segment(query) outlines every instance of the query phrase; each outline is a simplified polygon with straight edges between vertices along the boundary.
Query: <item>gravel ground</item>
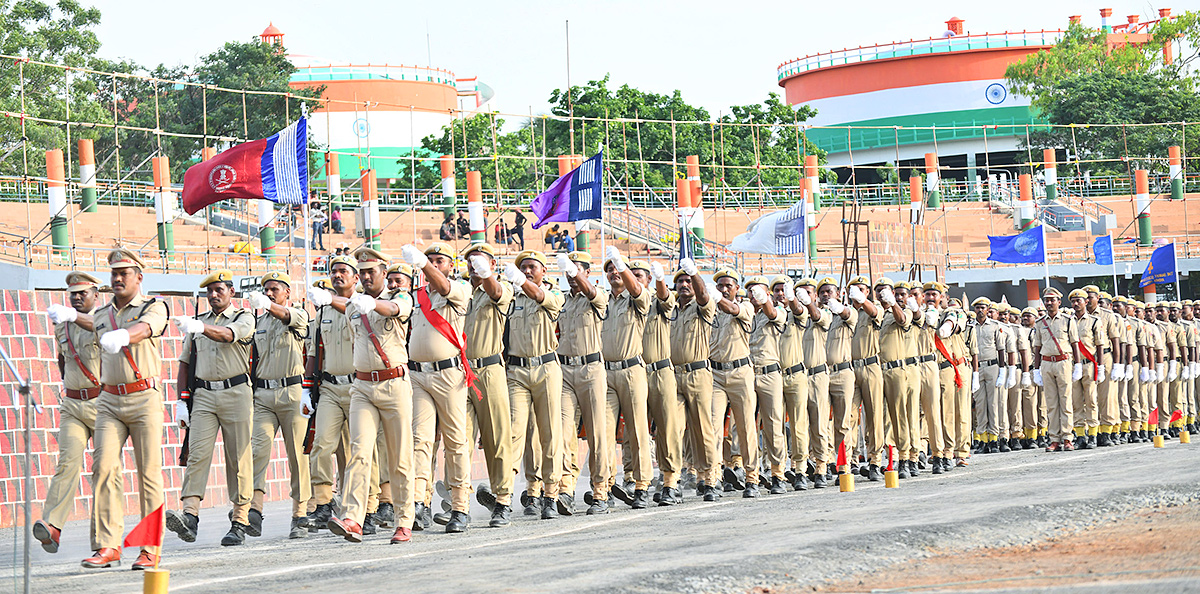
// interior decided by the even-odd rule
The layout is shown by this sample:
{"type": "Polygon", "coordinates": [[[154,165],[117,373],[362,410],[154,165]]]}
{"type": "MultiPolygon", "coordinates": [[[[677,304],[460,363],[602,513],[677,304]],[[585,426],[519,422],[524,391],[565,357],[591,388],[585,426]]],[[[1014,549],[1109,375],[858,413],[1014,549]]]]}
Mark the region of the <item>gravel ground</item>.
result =
{"type": "MultiPolygon", "coordinates": [[[[973,457],[972,467],[937,476],[925,473],[893,490],[860,479],[854,493],[839,493],[836,488],[760,497],[756,502],[728,496],[715,503],[703,503],[687,492],[685,505],[637,512],[620,507],[605,517],[578,516],[547,521],[519,518],[508,529],[486,529],[486,511],[476,505],[472,530],[465,534],[417,533],[408,545],[389,546],[384,532],[356,546],[324,532],[299,541],[286,540],[287,503],[270,504],[263,536],[237,548],[223,548],[217,543],[227,527],[224,509],[204,511],[197,544],[185,544],[168,532],[163,567],[171,570],[172,591],[223,592],[253,588],[256,592],[327,591],[530,591],[681,592],[814,591],[850,577],[943,552],[1028,544],[1089,529],[1142,510],[1190,504],[1200,499],[1200,447],[1169,442],[1164,450],[1142,444],[1050,455],[1037,450],[973,457]]],[[[86,571],[77,562],[87,555],[86,523],[74,523],[67,528],[59,555],[34,551],[34,592],[126,592],[139,590],[141,576],[127,570],[135,551],[128,550],[121,570],[86,571]]],[[[19,532],[0,530],[0,575],[20,577],[19,532]]],[[[1194,580],[1148,579],[1147,592],[1195,590],[1194,580]]],[[[1070,589],[1092,592],[1105,586],[1091,584],[1070,589]]]]}

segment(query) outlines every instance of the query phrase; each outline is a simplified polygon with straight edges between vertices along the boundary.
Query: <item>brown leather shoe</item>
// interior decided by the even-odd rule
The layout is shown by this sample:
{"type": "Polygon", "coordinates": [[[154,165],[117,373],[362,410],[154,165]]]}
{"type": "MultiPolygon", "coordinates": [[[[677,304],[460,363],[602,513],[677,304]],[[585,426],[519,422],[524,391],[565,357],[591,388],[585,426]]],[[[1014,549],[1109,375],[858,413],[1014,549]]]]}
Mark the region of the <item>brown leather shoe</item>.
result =
{"type": "Polygon", "coordinates": [[[32,536],[39,541],[46,552],[51,553],[57,553],[59,548],[60,530],[41,520],[37,520],[32,527],[32,536]]]}
{"type": "Polygon", "coordinates": [[[159,561],[159,557],[142,549],[137,559],[133,564],[131,568],[133,570],[140,570],[153,569],[159,561]]]}
{"type": "Polygon", "coordinates": [[[103,568],[119,566],[121,554],[119,549],[111,548],[102,548],[97,550],[94,556],[83,560],[80,564],[86,568],[103,568]]]}
{"type": "Polygon", "coordinates": [[[358,523],[350,519],[341,519],[334,517],[329,520],[328,525],[328,529],[333,533],[342,536],[348,541],[357,543],[362,542],[363,536],[362,529],[358,523]]]}
{"type": "Polygon", "coordinates": [[[398,527],[390,541],[391,544],[397,544],[411,541],[411,529],[406,527],[398,527]]]}

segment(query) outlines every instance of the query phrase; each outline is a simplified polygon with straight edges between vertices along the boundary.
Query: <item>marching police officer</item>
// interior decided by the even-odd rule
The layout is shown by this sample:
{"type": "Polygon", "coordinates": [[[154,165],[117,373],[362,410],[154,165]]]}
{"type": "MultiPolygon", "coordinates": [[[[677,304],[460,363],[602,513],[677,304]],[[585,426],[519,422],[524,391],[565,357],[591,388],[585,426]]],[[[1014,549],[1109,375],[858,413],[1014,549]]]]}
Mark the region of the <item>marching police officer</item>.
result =
{"type": "Polygon", "coordinates": [[[1048,287],[1043,292],[1042,300],[1047,309],[1047,314],[1035,321],[1032,347],[1035,357],[1034,362],[1033,383],[1044,387],[1048,413],[1048,452],[1074,450],[1070,438],[1073,426],[1072,409],[1072,383],[1082,377],[1082,366],[1076,362],[1079,356],[1079,335],[1077,322],[1073,316],[1060,309],[1062,294],[1056,288],[1048,287]]]}
{"type": "Polygon", "coordinates": [[[670,355],[675,374],[676,391],[685,403],[687,416],[687,434],[690,438],[692,451],[698,479],[697,492],[706,501],[716,501],[720,496],[718,470],[718,439],[713,418],[713,378],[710,366],[710,339],[716,315],[718,297],[710,295],[694,262],[689,258],[681,258],[679,263],[681,270],[673,276],[678,302],[677,312],[670,328],[671,346],[670,355]]]}
{"type": "Polygon", "coordinates": [[[884,478],[880,469],[884,445],[884,414],[883,379],[879,353],[879,334],[884,312],[870,297],[871,290],[869,278],[862,276],[856,276],[850,280],[847,290],[851,306],[856,309],[858,318],[851,343],[851,354],[855,376],[854,397],[852,403],[854,409],[861,405],[863,412],[867,464],[862,473],[869,481],[879,481],[884,478]]]}
{"type": "MultiPolygon", "coordinates": [[[[754,276],[746,280],[746,289],[755,311],[749,345],[754,371],[754,389],[757,401],[757,408],[762,427],[763,454],[769,464],[770,478],[768,489],[771,494],[785,494],[785,463],[787,459],[787,446],[783,428],[785,415],[783,395],[783,381],[779,349],[780,337],[786,323],[786,312],[776,308],[767,290],[767,279],[762,276],[754,276]]],[[[755,425],[751,424],[748,430],[753,439],[755,425]]]]}
{"type": "Polygon", "coordinates": [[[629,266],[646,292],[653,292],[653,299],[646,320],[641,345],[641,356],[646,366],[647,380],[647,401],[650,417],[656,425],[654,440],[656,457],[662,477],[662,486],[659,496],[659,506],[682,504],[682,492],[679,486],[684,467],[683,452],[688,405],[676,387],[676,378],[671,361],[671,329],[676,310],[676,295],[665,282],[665,272],[661,264],[635,260],[629,266]]]}
{"type": "MultiPolygon", "coordinates": [[[[710,359],[714,381],[713,396],[714,425],[720,425],[727,407],[736,426],[737,451],[741,453],[745,471],[744,498],[752,498],[758,495],[758,444],[755,417],[754,374],[751,366],[749,342],[753,313],[751,305],[736,298],[739,286],[737,273],[729,269],[717,270],[713,277],[716,289],[717,314],[710,345],[710,359]]],[[[736,485],[739,481],[735,474],[736,462],[729,461],[724,470],[724,482],[736,485]]]]}

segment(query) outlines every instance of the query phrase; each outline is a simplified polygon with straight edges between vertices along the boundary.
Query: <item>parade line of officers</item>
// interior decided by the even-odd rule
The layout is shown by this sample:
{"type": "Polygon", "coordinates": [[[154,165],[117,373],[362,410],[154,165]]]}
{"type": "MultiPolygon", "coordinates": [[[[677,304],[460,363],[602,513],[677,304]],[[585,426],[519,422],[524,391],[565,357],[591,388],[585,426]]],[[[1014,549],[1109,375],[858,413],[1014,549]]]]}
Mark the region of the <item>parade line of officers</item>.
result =
{"type": "MultiPolygon", "coordinates": [[[[355,543],[382,527],[395,527],[390,543],[401,543],[437,522],[453,533],[468,529],[470,494],[491,511],[489,527],[509,525],[515,504],[524,515],[548,519],[580,512],[574,497],[583,464],[576,439],[586,437],[590,488],[583,498],[587,515],[608,513],[614,497],[635,509],[681,504],[685,487],[707,502],[738,490],[745,498],[831,486],[836,473],[856,473],[877,482],[889,468],[903,478],[966,467],[971,454],[1042,448],[1049,452],[1134,443],[1195,428],[1198,328],[1191,301],[1145,304],[1087,287],[1072,290],[1064,303],[1058,289],[1045,289],[1041,308],[1021,310],[983,298],[960,304],[938,281],[919,285],[857,276],[844,288],[833,279],[748,278],[720,269],[707,281],[688,258],[671,277],[656,263],[628,261],[610,246],[602,266],[610,291],[595,286],[591,255],[579,251],[557,257],[570,289],[564,293],[547,280],[547,256],[526,250],[501,268],[490,245],[473,244],[462,253],[467,280],[456,280],[456,251],[442,242],[423,249],[405,245],[400,264],[370,247],[330,259],[329,276],[306,289],[311,318],[288,275],[272,271],[261,278],[261,290],[243,295],[250,309],[235,307],[232,273],[216,271],[202,281],[210,310],[197,316],[171,316],[165,303],[141,293],[143,262],[121,248],[110,253],[112,300],[98,308],[98,279],[78,271],[67,276],[71,307],[51,305],[65,395],[61,400],[58,465],[33,535],[52,553],[71,510],[88,438],[94,440],[90,545],[96,552],[83,567],[119,566],[124,525],[123,445],[131,439],[143,517],[163,504],[162,446],[164,417],[160,341],[170,321],[184,334],[173,417],[187,432],[180,508],[166,511],[166,527],[187,542],[195,541],[217,436],[221,432],[231,525],[220,543],[234,546],[262,532],[266,476],[277,434],[282,433],[290,479],[292,539],[324,528],[355,543]],[[444,450],[444,512],[432,513],[434,455],[439,443],[444,450]],[[470,459],[478,440],[490,480],[472,489],[470,459]],[[528,487],[514,494],[514,477],[521,471],[528,487]],[[836,466],[841,447],[849,464],[836,466]]],[[[159,550],[147,546],[132,568],[154,566],[159,550]]]]}

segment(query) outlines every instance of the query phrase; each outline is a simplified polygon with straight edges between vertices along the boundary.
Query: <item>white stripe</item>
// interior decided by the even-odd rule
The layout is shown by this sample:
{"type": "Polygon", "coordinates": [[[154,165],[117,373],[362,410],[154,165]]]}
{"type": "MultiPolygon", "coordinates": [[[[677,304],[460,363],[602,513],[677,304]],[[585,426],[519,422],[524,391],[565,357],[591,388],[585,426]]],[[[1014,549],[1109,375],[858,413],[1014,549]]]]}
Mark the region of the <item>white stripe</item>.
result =
{"type": "Polygon", "coordinates": [[[1044,170],[1043,174],[1044,182],[1046,186],[1056,185],[1057,181],[1057,172],[1056,167],[1049,167],[1044,170]]]}
{"type": "MultiPolygon", "coordinates": [[[[1169,167],[1169,174],[1171,180],[1177,179],[1181,179],[1182,173],[1182,169],[1181,165],[1177,164],[1170,164],[1169,167]]],[[[82,172],[82,165],[81,170],[82,172]]]]}
{"type": "Polygon", "coordinates": [[[51,217],[62,216],[66,216],[65,210],[66,202],[66,191],[65,187],[55,187],[51,186],[47,188],[47,192],[49,207],[49,213],[51,217]]]}
{"type": "Polygon", "coordinates": [[[81,187],[95,188],[96,186],[95,172],[96,166],[93,164],[81,164],[79,167],[79,177],[81,187]]]}
{"type": "Polygon", "coordinates": [[[481,202],[472,201],[468,203],[469,217],[469,224],[471,232],[477,232],[486,231],[484,220],[483,207],[481,202]]]}
{"type": "Polygon", "coordinates": [[[813,126],[827,126],[880,118],[976,109],[1028,106],[1031,102],[1027,98],[1008,93],[1004,100],[997,104],[989,102],[986,93],[988,86],[998,83],[1008,89],[1008,83],[1003,79],[942,83],[898,88],[817,99],[806,104],[818,110],[817,116],[806,124],[813,126]]]}
{"type": "Polygon", "coordinates": [[[277,202],[287,204],[302,204],[305,199],[299,174],[299,164],[297,160],[297,136],[299,120],[279,133],[272,152],[272,156],[277,202]]]}

